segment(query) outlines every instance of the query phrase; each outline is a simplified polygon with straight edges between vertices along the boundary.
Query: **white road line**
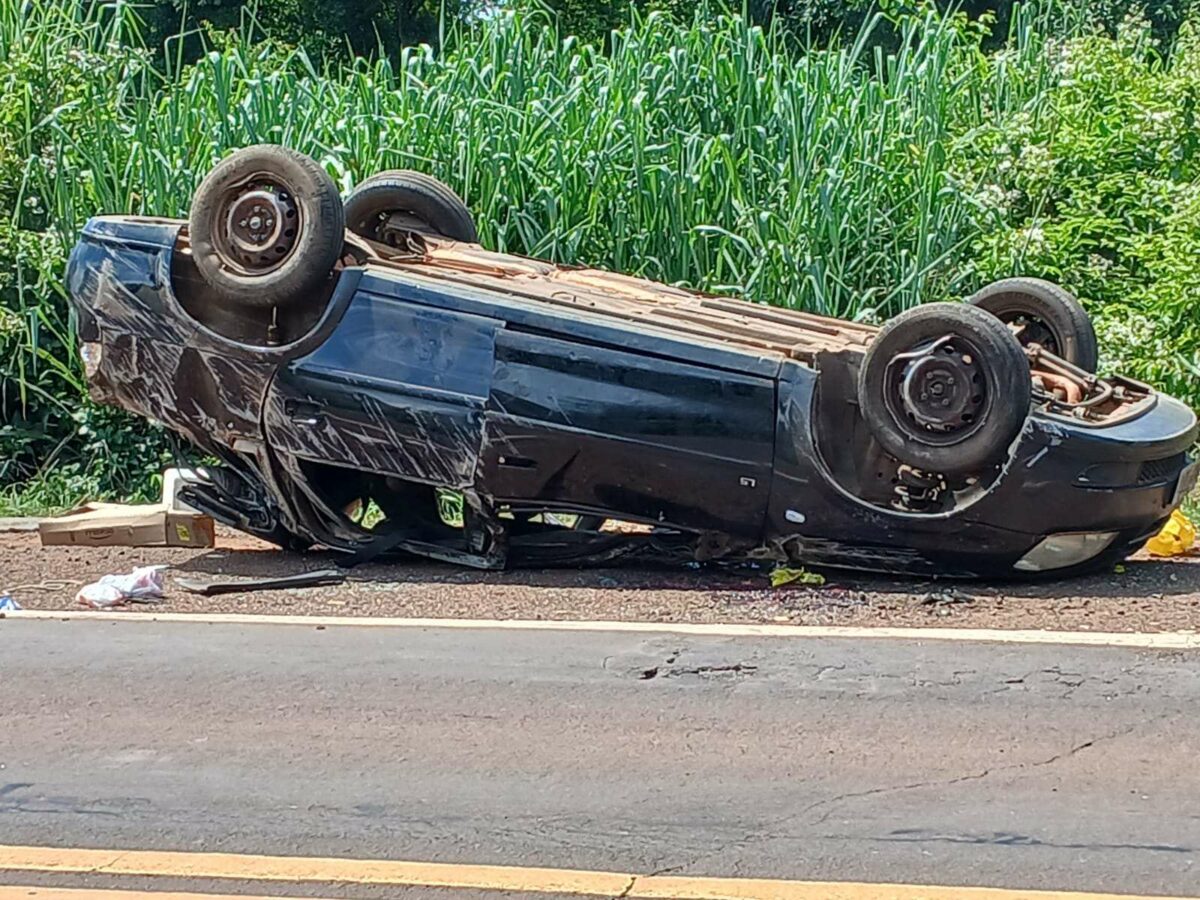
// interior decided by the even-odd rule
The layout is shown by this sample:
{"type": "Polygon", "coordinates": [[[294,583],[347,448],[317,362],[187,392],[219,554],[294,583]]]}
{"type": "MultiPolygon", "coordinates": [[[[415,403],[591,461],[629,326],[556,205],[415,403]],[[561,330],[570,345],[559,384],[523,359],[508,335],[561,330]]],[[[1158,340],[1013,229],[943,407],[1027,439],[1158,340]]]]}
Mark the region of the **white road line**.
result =
{"type": "Polygon", "coordinates": [[[81,620],[246,625],[274,625],[373,628],[450,629],[646,633],[730,637],[873,639],[1105,646],[1163,650],[1200,650],[1200,634],[1189,632],[1136,633],[981,629],[813,626],[763,624],[545,620],[443,619],[429,618],[274,615],[219,613],[158,613],[70,610],[24,610],[5,614],[8,620],[81,620]]]}

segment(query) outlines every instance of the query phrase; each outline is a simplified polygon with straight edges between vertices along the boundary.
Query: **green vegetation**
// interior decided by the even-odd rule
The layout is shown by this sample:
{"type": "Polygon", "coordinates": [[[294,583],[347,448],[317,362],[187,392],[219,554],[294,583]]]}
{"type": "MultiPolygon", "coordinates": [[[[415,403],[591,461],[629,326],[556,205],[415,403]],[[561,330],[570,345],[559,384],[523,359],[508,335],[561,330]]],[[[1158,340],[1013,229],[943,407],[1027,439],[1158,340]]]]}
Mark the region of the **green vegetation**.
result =
{"type": "Polygon", "coordinates": [[[242,28],[252,22],[279,40],[301,46],[315,54],[370,54],[379,49],[393,54],[406,44],[437,43],[443,19],[454,22],[469,16],[471,4],[464,0],[248,0],[144,0],[137,7],[146,25],[146,43],[154,47],[165,43],[178,44],[177,35],[183,32],[182,46],[170,47],[168,52],[182,52],[189,60],[201,52],[204,44],[194,32],[242,28]]]}
{"type": "MultiPolygon", "coordinates": [[[[146,24],[146,43],[154,48],[166,42],[178,45],[177,34],[184,31],[183,53],[189,61],[202,51],[202,43],[193,32],[241,27],[251,19],[277,39],[318,54],[369,55],[380,47],[393,54],[403,45],[425,42],[437,46],[446,25],[471,21],[487,13],[540,3],[551,12],[559,32],[606,47],[611,31],[627,27],[633,13],[661,12],[681,22],[691,21],[697,4],[681,0],[398,0],[139,0],[137,7],[146,24]]],[[[818,44],[825,44],[833,35],[855,35],[880,7],[892,12],[914,9],[914,0],[746,0],[731,7],[744,10],[754,24],[777,26],[818,44]]],[[[1056,0],[1051,23],[1056,29],[1077,21],[1113,34],[1132,10],[1144,15],[1158,40],[1171,42],[1183,21],[1197,8],[1198,0],[1056,0]]],[[[941,11],[961,10],[973,19],[990,22],[989,47],[1002,41],[1008,33],[1016,0],[932,0],[941,11]]],[[[893,49],[898,31],[885,23],[875,28],[871,40],[893,49]]]]}
{"type": "Polygon", "coordinates": [[[543,13],[503,11],[447,37],[443,53],[416,46],[384,58],[316,61],[305,50],[253,39],[247,31],[211,33],[209,51],[193,61],[146,44],[146,31],[128,5],[77,0],[0,0],[0,486],[0,505],[66,505],[86,493],[141,494],[166,457],[162,430],[86,402],[62,281],[66,254],[86,217],[102,211],[185,215],[192,190],[212,163],[237,146],[262,141],[282,142],[316,156],[345,188],[383,167],[417,167],[447,181],[469,199],[486,246],[640,273],[653,278],[836,315],[877,321],[917,302],[960,297],[992,278],[1013,274],[1045,275],[1080,293],[1097,319],[1108,361],[1200,405],[1200,190],[1196,104],[1200,86],[1200,36],[1187,22],[1167,55],[1145,19],[1128,19],[1113,34],[1052,4],[1018,7],[1007,39],[993,51],[990,26],[930,9],[867,21],[859,33],[825,47],[802,48],[783,28],[762,29],[737,16],[701,10],[686,24],[658,12],[638,16],[603,49],[558,34],[543,13]]]}

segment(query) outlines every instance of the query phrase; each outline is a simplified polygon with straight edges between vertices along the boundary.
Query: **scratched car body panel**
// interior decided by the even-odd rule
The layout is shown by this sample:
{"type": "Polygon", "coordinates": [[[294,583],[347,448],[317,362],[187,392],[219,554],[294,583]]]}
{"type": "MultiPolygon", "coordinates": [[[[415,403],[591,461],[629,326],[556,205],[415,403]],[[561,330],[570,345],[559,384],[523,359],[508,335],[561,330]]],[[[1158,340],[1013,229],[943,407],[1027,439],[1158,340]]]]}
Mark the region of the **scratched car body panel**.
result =
{"type": "Polygon", "coordinates": [[[222,463],[207,478],[187,487],[189,502],[231,525],[288,546],[323,545],[352,552],[387,534],[397,550],[477,566],[595,564],[621,559],[685,561],[768,559],[876,570],[972,577],[1075,571],[1118,559],[1158,529],[1196,472],[1187,455],[1196,438],[1196,418],[1186,406],[1126,379],[1103,411],[1068,417],[1051,402],[1033,404],[1016,438],[986,471],[919,491],[906,490],[903,464],[882,451],[859,414],[853,386],[877,328],[725,298],[711,297],[612,273],[559,267],[424,235],[397,252],[347,235],[346,253],[305,318],[271,341],[257,335],[254,317],[228,321],[209,309],[191,267],[187,224],[171,220],[99,217],[89,222],[71,258],[68,277],[94,396],[164,423],[222,463]],[[436,512],[446,490],[462,497],[463,522],[451,524],[436,512]],[[1097,549],[1045,564],[1046,552],[1093,540],[1097,549]],[[369,529],[355,515],[373,501],[386,518],[369,529]],[[597,525],[561,528],[561,518],[582,515],[597,525]]]}

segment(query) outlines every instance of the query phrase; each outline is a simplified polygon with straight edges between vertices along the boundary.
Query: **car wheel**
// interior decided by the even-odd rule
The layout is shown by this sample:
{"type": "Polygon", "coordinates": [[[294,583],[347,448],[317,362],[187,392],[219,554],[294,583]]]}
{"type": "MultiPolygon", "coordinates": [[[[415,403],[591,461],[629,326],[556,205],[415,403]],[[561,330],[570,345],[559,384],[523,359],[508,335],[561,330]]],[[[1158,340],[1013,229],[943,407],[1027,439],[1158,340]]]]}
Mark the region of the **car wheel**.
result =
{"type": "Polygon", "coordinates": [[[189,219],[189,233],[195,267],[218,298],[232,304],[264,308],[283,306],[301,299],[326,280],[341,255],[344,238],[344,214],[337,187],[322,167],[304,154],[276,145],[258,145],[239,150],[222,160],[205,178],[194,196],[189,219]]]}
{"type": "Polygon", "coordinates": [[[983,470],[1001,460],[1029,414],[1031,395],[1031,372],[1025,353],[1010,330],[996,318],[972,306],[955,303],[933,303],[908,310],[885,325],[868,348],[859,374],[858,393],[861,414],[881,447],[894,458],[922,470],[950,475],[966,475],[983,470]]]}
{"type": "Polygon", "coordinates": [[[345,199],[345,214],[348,228],[354,233],[371,240],[386,243],[384,228],[389,217],[395,213],[405,213],[417,220],[415,224],[452,240],[473,243],[477,242],[477,232],[473,217],[461,198],[443,182],[422,173],[408,170],[393,170],[371,176],[355,188],[345,199]]]}
{"type": "Polygon", "coordinates": [[[1095,372],[1098,364],[1098,344],[1089,316],[1077,299],[1061,287],[1048,281],[1032,278],[1009,278],[986,286],[969,299],[969,303],[993,314],[1013,330],[1022,346],[1038,343],[1050,352],[1088,372],[1095,372]]]}

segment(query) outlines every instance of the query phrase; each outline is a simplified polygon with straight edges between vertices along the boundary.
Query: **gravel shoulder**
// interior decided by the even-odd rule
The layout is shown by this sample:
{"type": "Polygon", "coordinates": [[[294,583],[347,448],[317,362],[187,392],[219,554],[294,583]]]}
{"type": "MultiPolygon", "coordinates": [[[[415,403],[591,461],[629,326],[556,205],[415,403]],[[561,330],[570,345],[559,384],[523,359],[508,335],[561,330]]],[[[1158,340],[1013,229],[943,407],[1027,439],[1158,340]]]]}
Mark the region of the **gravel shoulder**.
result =
{"type": "Polygon", "coordinates": [[[35,532],[0,532],[0,592],[7,591],[28,609],[72,609],[77,588],[106,574],[126,572],[138,565],[168,564],[166,599],[160,604],[131,606],[132,617],[150,611],[317,615],[540,619],[584,619],[671,622],[791,623],[809,625],[956,627],[1112,631],[1190,631],[1200,629],[1200,555],[1171,560],[1134,557],[1122,571],[1051,583],[936,582],[825,570],[826,585],[770,588],[766,569],[733,571],[628,568],[480,572],[419,560],[356,567],[346,584],[333,587],[251,592],[206,597],[186,592],[175,584],[175,577],[260,577],[286,575],[332,566],[333,554],[290,554],[234,531],[220,528],[215,549],[88,547],[42,547],[35,532]]]}

